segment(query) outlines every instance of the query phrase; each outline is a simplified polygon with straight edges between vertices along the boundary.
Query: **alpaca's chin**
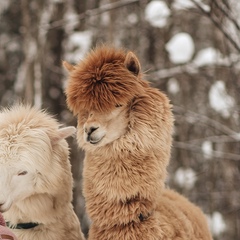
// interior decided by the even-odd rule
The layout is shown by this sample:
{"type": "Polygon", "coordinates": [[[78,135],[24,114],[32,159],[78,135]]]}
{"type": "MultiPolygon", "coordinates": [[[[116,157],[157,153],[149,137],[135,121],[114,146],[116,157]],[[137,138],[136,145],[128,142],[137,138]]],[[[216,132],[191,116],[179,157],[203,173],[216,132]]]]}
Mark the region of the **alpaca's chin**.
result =
{"type": "Polygon", "coordinates": [[[91,148],[91,147],[95,148],[96,147],[103,147],[112,143],[120,138],[122,136],[115,135],[117,136],[108,136],[107,134],[102,136],[101,136],[98,138],[88,138],[86,137],[81,140],[82,143],[83,141],[83,145],[81,145],[84,149],[84,146],[87,146],[91,148]]]}
{"type": "Polygon", "coordinates": [[[12,205],[12,202],[8,201],[9,202],[5,202],[5,203],[0,205],[0,212],[3,213],[9,210],[12,205]]]}
{"type": "Polygon", "coordinates": [[[86,141],[93,145],[97,145],[103,140],[104,136],[100,138],[92,138],[88,140],[90,141],[86,141]]]}
{"type": "Polygon", "coordinates": [[[98,140],[92,140],[88,141],[91,143],[89,144],[96,145],[101,141],[101,140],[102,139],[98,140]]]}

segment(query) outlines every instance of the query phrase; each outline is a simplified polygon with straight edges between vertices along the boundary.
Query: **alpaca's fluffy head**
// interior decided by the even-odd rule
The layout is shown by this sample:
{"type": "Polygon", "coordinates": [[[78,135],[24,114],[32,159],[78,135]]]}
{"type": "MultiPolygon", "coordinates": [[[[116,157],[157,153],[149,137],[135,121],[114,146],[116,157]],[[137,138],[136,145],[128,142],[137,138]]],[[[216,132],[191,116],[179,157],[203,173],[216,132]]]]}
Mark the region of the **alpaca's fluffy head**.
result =
{"type": "Polygon", "coordinates": [[[114,48],[101,47],[89,53],[84,60],[77,65],[73,66],[64,61],[64,65],[71,73],[71,75],[66,92],[67,96],[67,103],[70,109],[76,114],[82,113],[84,110],[108,113],[116,107],[116,106],[125,105],[131,101],[136,95],[143,91],[142,88],[143,81],[139,81],[140,65],[135,55],[131,52],[127,54],[124,50],[118,50],[117,52],[114,48]]]}
{"type": "MultiPolygon", "coordinates": [[[[8,109],[3,109],[0,113],[0,190],[0,211],[5,212],[14,204],[35,194],[44,194],[49,193],[49,195],[54,194],[59,183],[64,178],[64,174],[67,170],[63,168],[69,168],[68,161],[68,146],[65,138],[71,135],[76,131],[73,127],[59,129],[60,125],[56,120],[45,112],[37,110],[28,106],[19,105],[8,109]]],[[[65,176],[67,178],[71,178],[71,176],[65,176]]],[[[70,179],[69,184],[72,184],[70,179]]]]}
{"type": "MultiPolygon", "coordinates": [[[[171,135],[172,121],[172,117],[169,103],[167,97],[155,89],[151,89],[148,82],[142,79],[142,74],[139,61],[135,55],[131,52],[124,51],[123,49],[116,49],[111,47],[101,46],[90,52],[85,59],[73,66],[65,61],[63,64],[70,74],[66,90],[67,102],[69,108],[74,114],[78,116],[78,141],[80,146],[86,150],[95,149],[106,145],[125,135],[131,129],[138,127],[138,131],[145,139],[149,138],[152,142],[153,137],[149,135],[149,128],[153,119],[155,122],[156,114],[158,119],[163,122],[162,128],[167,130],[166,138],[171,135]],[[148,131],[143,130],[144,127],[148,131]],[[140,128],[140,125],[145,126],[140,128]]],[[[125,139],[124,142],[136,142],[141,140],[135,133],[131,132],[131,137],[135,137],[135,139],[125,139]]],[[[157,135],[157,132],[151,131],[157,135]]],[[[163,139],[165,134],[163,132],[163,139]]]]}

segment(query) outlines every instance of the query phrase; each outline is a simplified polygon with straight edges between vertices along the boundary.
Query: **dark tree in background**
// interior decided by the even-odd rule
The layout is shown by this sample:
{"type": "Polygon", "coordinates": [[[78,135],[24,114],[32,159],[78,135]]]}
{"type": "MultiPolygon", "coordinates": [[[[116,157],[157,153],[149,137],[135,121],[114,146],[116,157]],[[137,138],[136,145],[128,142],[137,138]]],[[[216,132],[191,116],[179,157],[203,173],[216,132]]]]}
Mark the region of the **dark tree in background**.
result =
{"type": "MultiPolygon", "coordinates": [[[[90,48],[103,43],[110,44],[132,50],[139,56],[146,78],[155,86],[166,92],[171,100],[175,117],[175,129],[172,156],[167,184],[183,194],[202,208],[206,214],[215,240],[233,240],[240,239],[240,132],[239,116],[240,93],[240,3],[236,0],[158,0],[154,1],[142,0],[26,0],[0,1],[0,103],[2,107],[9,106],[17,102],[24,102],[47,110],[54,115],[65,125],[76,125],[76,120],[66,107],[64,91],[66,82],[66,74],[62,67],[62,60],[66,60],[74,64],[78,62],[90,48]]],[[[87,234],[89,223],[84,207],[84,199],[82,195],[82,169],[84,153],[79,150],[74,139],[69,139],[72,167],[75,182],[74,193],[74,207],[82,225],[83,231],[87,234]]]]}

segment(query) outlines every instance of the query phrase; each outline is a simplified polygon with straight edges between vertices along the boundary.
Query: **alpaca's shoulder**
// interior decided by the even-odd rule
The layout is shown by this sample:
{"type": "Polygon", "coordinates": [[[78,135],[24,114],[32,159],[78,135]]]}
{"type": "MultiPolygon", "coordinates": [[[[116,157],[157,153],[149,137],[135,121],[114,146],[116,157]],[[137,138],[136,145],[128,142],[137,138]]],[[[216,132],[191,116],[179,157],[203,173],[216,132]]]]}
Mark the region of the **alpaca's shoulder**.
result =
{"type": "MultiPolygon", "coordinates": [[[[186,198],[173,190],[168,189],[164,189],[161,197],[160,204],[162,204],[166,207],[166,211],[170,211],[175,214],[172,214],[172,217],[180,219],[184,222],[183,219],[184,219],[192,224],[193,224],[197,223],[202,229],[206,229],[206,233],[208,228],[208,227],[206,223],[206,217],[203,213],[201,209],[199,207],[192,203],[186,198]]],[[[162,207],[163,211],[164,207],[162,207]]]]}

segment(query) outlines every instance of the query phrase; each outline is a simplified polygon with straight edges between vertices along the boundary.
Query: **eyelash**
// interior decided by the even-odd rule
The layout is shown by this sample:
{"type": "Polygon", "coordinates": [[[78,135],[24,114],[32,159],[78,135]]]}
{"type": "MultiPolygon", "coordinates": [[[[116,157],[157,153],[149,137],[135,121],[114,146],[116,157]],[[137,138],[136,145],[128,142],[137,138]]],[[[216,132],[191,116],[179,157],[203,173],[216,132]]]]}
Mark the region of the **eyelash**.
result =
{"type": "Polygon", "coordinates": [[[18,176],[22,176],[27,174],[27,171],[23,171],[19,173],[18,172],[18,176]]]}
{"type": "Polygon", "coordinates": [[[115,107],[122,107],[122,105],[120,104],[116,104],[115,107]]]}

